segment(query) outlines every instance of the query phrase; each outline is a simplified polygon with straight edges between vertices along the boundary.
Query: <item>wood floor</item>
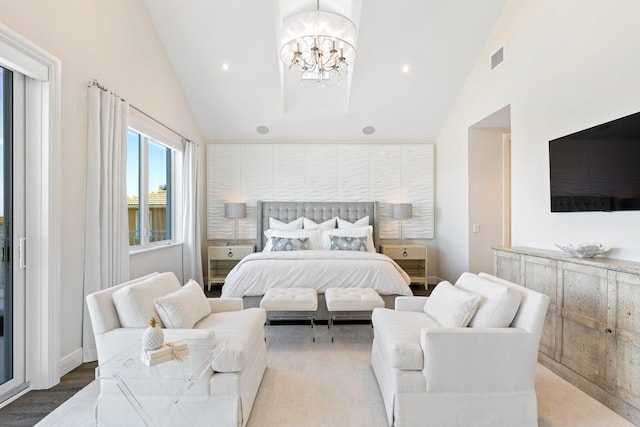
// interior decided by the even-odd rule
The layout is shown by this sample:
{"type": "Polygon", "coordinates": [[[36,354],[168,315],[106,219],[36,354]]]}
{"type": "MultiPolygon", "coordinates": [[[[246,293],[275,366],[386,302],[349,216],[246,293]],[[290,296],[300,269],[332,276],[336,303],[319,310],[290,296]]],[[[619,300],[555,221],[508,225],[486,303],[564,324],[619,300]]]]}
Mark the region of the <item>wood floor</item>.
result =
{"type": "Polygon", "coordinates": [[[95,369],[98,362],[92,362],[83,364],[69,373],[63,376],[59,384],[52,388],[47,390],[35,390],[29,392],[0,410],[0,426],[7,427],[29,427],[33,426],[69,398],[95,379],[95,369]]]}

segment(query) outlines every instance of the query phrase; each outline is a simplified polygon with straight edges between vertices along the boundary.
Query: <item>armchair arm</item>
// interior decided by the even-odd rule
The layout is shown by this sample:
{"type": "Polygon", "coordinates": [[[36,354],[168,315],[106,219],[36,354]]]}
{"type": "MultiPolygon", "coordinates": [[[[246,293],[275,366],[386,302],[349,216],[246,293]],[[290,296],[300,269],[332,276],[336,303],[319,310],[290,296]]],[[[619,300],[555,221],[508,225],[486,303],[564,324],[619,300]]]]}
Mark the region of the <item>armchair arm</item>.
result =
{"type": "Polygon", "coordinates": [[[231,311],[238,311],[243,309],[243,302],[242,298],[208,298],[211,307],[211,311],[214,313],[226,312],[231,311]]]}
{"type": "Polygon", "coordinates": [[[422,312],[426,301],[427,301],[428,297],[420,296],[400,296],[395,298],[395,310],[400,311],[409,311],[422,312]]]}
{"type": "Polygon", "coordinates": [[[423,350],[425,365],[423,370],[426,380],[427,391],[436,392],[461,392],[514,391],[533,390],[535,381],[535,373],[540,335],[515,328],[442,328],[442,329],[421,329],[421,345],[423,350]]]}
{"type": "MultiPolygon", "coordinates": [[[[143,334],[146,328],[117,328],[95,336],[99,363],[103,363],[130,346],[141,340],[143,334]]],[[[209,340],[212,347],[215,343],[215,335],[213,330],[209,329],[163,329],[165,336],[165,341],[173,341],[182,340],[186,341],[209,340]]]]}

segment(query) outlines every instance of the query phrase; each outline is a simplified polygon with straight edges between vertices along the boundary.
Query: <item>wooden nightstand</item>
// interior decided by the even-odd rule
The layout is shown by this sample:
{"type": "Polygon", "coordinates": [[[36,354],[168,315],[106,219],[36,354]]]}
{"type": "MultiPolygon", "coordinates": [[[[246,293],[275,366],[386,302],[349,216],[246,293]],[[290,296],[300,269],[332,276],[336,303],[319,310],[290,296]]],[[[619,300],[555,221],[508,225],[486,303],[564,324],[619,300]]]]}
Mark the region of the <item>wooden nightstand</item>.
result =
{"type": "Polygon", "coordinates": [[[227,275],[236,264],[244,257],[254,252],[254,245],[230,245],[226,246],[208,246],[208,290],[210,290],[212,284],[223,284],[227,275]]]}
{"type": "Polygon", "coordinates": [[[380,251],[398,263],[403,270],[410,276],[412,283],[422,283],[427,291],[428,287],[427,262],[427,249],[424,245],[410,244],[403,245],[401,244],[383,244],[380,251]]]}

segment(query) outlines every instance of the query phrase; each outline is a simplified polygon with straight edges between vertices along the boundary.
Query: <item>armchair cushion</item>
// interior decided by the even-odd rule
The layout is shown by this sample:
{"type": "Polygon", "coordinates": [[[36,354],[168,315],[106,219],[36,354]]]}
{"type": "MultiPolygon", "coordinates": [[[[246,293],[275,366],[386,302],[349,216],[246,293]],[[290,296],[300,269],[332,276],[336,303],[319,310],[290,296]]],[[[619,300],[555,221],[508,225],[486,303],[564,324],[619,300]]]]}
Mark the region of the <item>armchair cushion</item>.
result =
{"type": "Polygon", "coordinates": [[[166,328],[180,328],[191,329],[199,321],[211,313],[211,307],[207,298],[199,284],[193,280],[189,280],[187,284],[175,291],[158,298],[154,300],[156,309],[160,317],[166,328]]]}
{"type": "Polygon", "coordinates": [[[382,352],[393,368],[404,370],[422,370],[424,366],[420,332],[421,328],[439,328],[438,322],[423,312],[399,311],[383,308],[375,308],[371,317],[374,325],[375,340],[381,344],[382,352]]]}
{"type": "Polygon", "coordinates": [[[469,324],[470,327],[479,328],[506,328],[511,324],[522,300],[522,295],[517,291],[506,286],[482,277],[468,273],[463,273],[456,283],[455,287],[475,294],[480,296],[481,300],[479,304],[476,312],[469,324]]]}
{"type": "Polygon", "coordinates": [[[213,313],[203,319],[195,325],[195,329],[203,329],[214,330],[220,352],[210,365],[215,372],[236,372],[244,370],[252,359],[259,344],[264,344],[264,326],[266,319],[265,311],[260,308],[249,308],[244,310],[213,313]]]}
{"type": "Polygon", "coordinates": [[[154,299],[176,290],[180,289],[180,283],[174,274],[170,272],[159,274],[142,281],[120,288],[112,294],[112,299],[116,309],[121,326],[125,328],[138,328],[147,327],[151,317],[155,317],[161,321],[159,326],[164,327],[154,304],[154,299]]]}
{"type": "Polygon", "coordinates": [[[436,286],[425,303],[424,308],[424,312],[433,318],[443,327],[464,327],[468,325],[475,313],[481,298],[477,295],[465,291],[454,286],[447,281],[443,281],[436,286]]]}

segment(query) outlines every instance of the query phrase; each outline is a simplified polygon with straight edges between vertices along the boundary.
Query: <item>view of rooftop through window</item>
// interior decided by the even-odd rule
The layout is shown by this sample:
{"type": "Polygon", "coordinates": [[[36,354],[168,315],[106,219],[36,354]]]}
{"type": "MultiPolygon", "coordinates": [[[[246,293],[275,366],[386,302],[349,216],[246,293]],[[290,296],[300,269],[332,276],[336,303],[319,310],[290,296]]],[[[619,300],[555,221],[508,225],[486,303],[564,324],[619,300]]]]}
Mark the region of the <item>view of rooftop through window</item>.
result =
{"type": "Polygon", "coordinates": [[[170,185],[171,179],[171,149],[130,129],[128,135],[127,182],[127,198],[130,246],[156,242],[171,239],[171,190],[170,185]],[[147,196],[142,203],[146,208],[145,220],[141,228],[141,203],[140,196],[141,192],[147,196]],[[148,229],[147,239],[143,238],[142,232],[143,228],[148,229]],[[146,168],[146,178],[141,175],[146,168]]]}

